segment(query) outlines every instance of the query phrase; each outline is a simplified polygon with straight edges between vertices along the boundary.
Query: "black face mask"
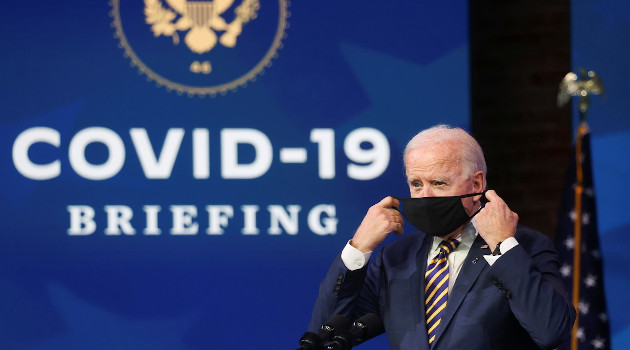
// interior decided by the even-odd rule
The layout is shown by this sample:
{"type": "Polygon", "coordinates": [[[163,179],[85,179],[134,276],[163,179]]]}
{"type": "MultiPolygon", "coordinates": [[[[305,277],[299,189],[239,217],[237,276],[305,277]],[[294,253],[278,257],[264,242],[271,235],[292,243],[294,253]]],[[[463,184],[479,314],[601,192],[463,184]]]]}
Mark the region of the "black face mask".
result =
{"type": "Polygon", "coordinates": [[[402,198],[394,197],[402,202],[403,209],[402,213],[408,222],[421,231],[433,236],[444,237],[466,223],[480,211],[484,204],[471,216],[468,216],[462,203],[461,199],[478,195],[484,195],[485,191],[481,193],[475,193],[458,196],[434,197],[412,198],[402,198]]]}

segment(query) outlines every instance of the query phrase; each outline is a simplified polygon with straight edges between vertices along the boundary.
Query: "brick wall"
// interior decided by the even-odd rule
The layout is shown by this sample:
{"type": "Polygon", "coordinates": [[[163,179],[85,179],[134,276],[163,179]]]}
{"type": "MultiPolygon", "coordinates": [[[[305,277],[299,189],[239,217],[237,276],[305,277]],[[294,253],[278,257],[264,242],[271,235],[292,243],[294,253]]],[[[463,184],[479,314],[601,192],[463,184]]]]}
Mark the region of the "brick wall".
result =
{"type": "Polygon", "coordinates": [[[570,71],[570,20],[569,1],[478,1],[470,0],[471,111],[473,135],[478,139],[484,149],[488,165],[488,181],[490,189],[494,189],[520,217],[520,223],[542,231],[552,237],[555,233],[558,212],[572,138],[571,111],[569,107],[558,108],[556,104],[558,85],[566,73],[570,71]]]}

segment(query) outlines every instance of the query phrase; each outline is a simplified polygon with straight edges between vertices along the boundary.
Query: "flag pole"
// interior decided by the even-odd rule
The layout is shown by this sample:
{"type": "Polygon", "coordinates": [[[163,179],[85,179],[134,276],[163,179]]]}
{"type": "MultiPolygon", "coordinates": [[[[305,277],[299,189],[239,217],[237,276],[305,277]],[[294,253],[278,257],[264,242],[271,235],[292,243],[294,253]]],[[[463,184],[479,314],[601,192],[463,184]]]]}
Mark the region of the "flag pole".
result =
{"type": "Polygon", "coordinates": [[[572,329],[571,346],[571,350],[578,350],[578,340],[577,333],[579,326],[579,304],[580,290],[581,246],[582,210],[582,196],[584,188],[583,181],[583,171],[582,142],[583,138],[588,132],[588,127],[585,120],[584,114],[581,110],[580,115],[581,122],[578,128],[576,142],[576,169],[575,202],[574,213],[575,213],[574,228],[573,273],[572,303],[576,311],[576,319],[572,329]]]}
{"type": "Polygon", "coordinates": [[[579,125],[577,130],[575,151],[576,167],[576,182],[574,192],[574,215],[573,258],[572,295],[572,303],[576,311],[576,319],[573,326],[571,334],[571,350],[578,350],[579,311],[581,264],[582,234],[582,203],[584,188],[584,184],[583,163],[584,159],[582,150],[583,138],[587,135],[589,131],[586,119],[587,111],[589,107],[589,94],[604,94],[603,84],[595,72],[591,71],[587,71],[581,67],[578,70],[580,74],[579,80],[577,74],[571,72],[566,75],[561,83],[557,98],[558,107],[560,107],[567,103],[572,96],[579,96],[578,108],[579,112],[579,125]]]}
{"type": "MultiPolygon", "coordinates": [[[[581,241],[582,225],[582,197],[584,189],[583,174],[583,159],[582,146],[584,135],[589,132],[586,120],[586,115],[589,105],[589,100],[588,93],[584,94],[580,94],[578,105],[580,123],[577,130],[575,151],[576,163],[576,176],[574,208],[575,217],[574,224],[573,276],[572,297],[572,302],[576,312],[576,319],[572,328],[571,345],[571,350],[578,350],[578,334],[580,315],[579,309],[580,287],[581,265],[581,249],[582,245],[581,241]]],[[[586,81],[584,70],[580,70],[582,81],[586,81]]]]}

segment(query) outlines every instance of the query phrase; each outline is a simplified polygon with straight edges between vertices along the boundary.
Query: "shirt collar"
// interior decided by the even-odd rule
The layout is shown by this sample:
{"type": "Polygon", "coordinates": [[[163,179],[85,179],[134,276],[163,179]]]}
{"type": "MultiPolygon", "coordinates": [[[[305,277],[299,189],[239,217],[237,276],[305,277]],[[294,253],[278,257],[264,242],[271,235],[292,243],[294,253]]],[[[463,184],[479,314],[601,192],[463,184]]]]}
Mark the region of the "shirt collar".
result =
{"type": "MultiPolygon", "coordinates": [[[[463,245],[466,250],[470,249],[477,235],[477,231],[473,223],[469,221],[464,227],[460,235],[456,238],[460,243],[458,250],[463,245]]],[[[433,240],[431,248],[431,252],[435,253],[439,252],[439,245],[444,240],[440,237],[433,237],[433,240]]]]}

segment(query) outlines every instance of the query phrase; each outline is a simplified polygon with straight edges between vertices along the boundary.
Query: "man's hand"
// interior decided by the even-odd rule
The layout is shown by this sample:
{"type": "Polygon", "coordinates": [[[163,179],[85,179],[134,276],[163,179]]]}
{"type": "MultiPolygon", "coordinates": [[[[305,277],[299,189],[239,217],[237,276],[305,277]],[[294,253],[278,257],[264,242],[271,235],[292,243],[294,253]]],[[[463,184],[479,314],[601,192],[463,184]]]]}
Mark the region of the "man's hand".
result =
{"type": "Polygon", "coordinates": [[[352,238],[351,245],[362,252],[373,251],[386,237],[391,231],[398,235],[403,234],[403,219],[401,214],[395,208],[399,208],[399,200],[388,196],[370,208],[364,218],[362,222],[352,238]]]}
{"type": "Polygon", "coordinates": [[[489,202],[486,203],[484,208],[475,216],[475,225],[479,233],[493,252],[498,243],[506,239],[515,235],[518,219],[518,215],[510,210],[506,203],[492,190],[488,190],[485,195],[489,202]]]}

